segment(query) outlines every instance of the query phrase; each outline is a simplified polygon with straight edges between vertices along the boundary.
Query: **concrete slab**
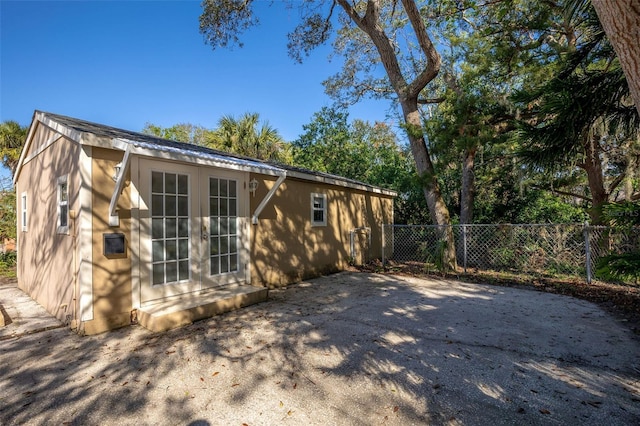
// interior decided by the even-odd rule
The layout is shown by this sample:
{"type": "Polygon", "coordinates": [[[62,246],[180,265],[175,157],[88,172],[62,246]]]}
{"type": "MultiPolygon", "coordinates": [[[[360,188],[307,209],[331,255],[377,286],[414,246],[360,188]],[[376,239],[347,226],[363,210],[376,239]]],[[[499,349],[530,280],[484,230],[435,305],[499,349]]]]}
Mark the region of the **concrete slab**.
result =
{"type": "Polygon", "coordinates": [[[186,298],[169,300],[143,307],[138,310],[138,323],[153,332],[161,332],[193,323],[195,321],[207,318],[258,303],[264,302],[268,296],[268,289],[246,285],[218,288],[208,293],[200,294],[196,296],[190,296],[186,298]]]}
{"type": "Polygon", "coordinates": [[[305,282],[280,290],[271,290],[268,301],[163,333],[152,333],[140,327],[129,327],[96,336],[79,337],[65,328],[0,341],[0,424],[126,424],[271,425],[275,424],[348,425],[390,424],[395,425],[515,425],[623,425],[640,424],[640,341],[624,324],[595,305],[569,297],[518,289],[448,281],[415,279],[371,274],[343,273],[305,282]]]}
{"type": "Polygon", "coordinates": [[[39,304],[17,287],[16,281],[0,283],[0,311],[6,324],[0,328],[0,340],[8,339],[32,333],[63,327],[64,325],[56,318],[51,315],[39,304]]]}

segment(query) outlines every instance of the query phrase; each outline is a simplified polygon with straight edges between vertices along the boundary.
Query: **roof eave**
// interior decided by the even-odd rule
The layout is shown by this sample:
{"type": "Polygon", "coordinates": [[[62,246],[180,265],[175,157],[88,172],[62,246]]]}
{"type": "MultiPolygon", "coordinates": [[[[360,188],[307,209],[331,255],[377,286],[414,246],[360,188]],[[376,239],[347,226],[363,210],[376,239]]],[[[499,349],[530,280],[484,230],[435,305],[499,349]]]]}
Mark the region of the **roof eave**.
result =
{"type": "Polygon", "coordinates": [[[396,197],[397,193],[394,191],[362,183],[351,182],[341,179],[338,176],[332,177],[317,175],[310,173],[305,173],[298,171],[288,171],[288,176],[294,178],[332,185],[335,186],[339,186],[366,192],[370,192],[392,197],[396,197]]]}
{"type": "Polygon", "coordinates": [[[13,185],[15,186],[19,177],[25,159],[30,147],[37,127],[38,127],[37,122],[51,129],[55,132],[70,139],[71,140],[81,144],[83,133],[59,123],[48,117],[46,113],[36,110],[34,112],[25,143],[20,156],[18,162],[13,178],[13,185]]]}
{"type": "Polygon", "coordinates": [[[169,146],[155,145],[150,148],[151,143],[132,139],[117,138],[101,135],[97,135],[91,132],[78,130],[56,121],[44,112],[35,111],[25,146],[22,152],[13,180],[14,186],[19,176],[26,153],[32,140],[36,128],[35,123],[39,122],[58,133],[81,145],[123,151],[130,147],[131,154],[170,161],[177,161],[259,174],[274,176],[280,176],[286,171],[287,175],[293,178],[374,193],[396,198],[397,193],[387,189],[352,181],[336,176],[330,176],[297,170],[289,170],[286,166],[280,167],[256,160],[237,158],[233,156],[226,157],[222,154],[205,154],[188,150],[188,145],[181,149],[169,146]]]}

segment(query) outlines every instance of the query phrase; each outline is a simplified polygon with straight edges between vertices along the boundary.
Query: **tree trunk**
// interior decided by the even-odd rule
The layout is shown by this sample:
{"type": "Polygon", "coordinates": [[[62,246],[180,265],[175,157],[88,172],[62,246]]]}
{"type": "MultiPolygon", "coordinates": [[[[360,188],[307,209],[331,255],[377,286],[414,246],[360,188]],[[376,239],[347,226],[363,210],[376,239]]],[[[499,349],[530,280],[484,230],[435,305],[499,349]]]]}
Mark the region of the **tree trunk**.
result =
{"type": "Polygon", "coordinates": [[[640,115],[640,0],[591,0],[601,23],[618,57],[629,86],[630,92],[640,115]]]}
{"type": "Polygon", "coordinates": [[[412,152],[416,165],[417,172],[420,177],[425,197],[433,224],[441,226],[440,238],[446,245],[443,250],[442,264],[449,270],[455,270],[457,265],[454,239],[449,212],[441,193],[434,166],[430,158],[429,152],[425,142],[421,120],[418,108],[417,98],[400,100],[412,152]]]}
{"type": "Polygon", "coordinates": [[[334,0],[342,7],[353,22],[369,36],[377,50],[390,83],[396,94],[402,109],[411,148],[416,164],[416,169],[422,181],[423,190],[433,223],[441,226],[442,233],[439,240],[446,244],[442,249],[442,267],[450,269],[456,269],[455,246],[448,209],[442,197],[435,173],[424,138],[424,132],[418,108],[418,97],[423,89],[437,76],[441,65],[441,59],[426,30],[425,22],[414,0],[401,0],[401,1],[426,62],[424,67],[410,83],[405,79],[398,59],[395,45],[384,32],[384,27],[380,22],[381,0],[367,0],[363,17],[355,7],[349,0],[334,0]]]}
{"type": "Polygon", "coordinates": [[[597,135],[591,134],[585,137],[584,146],[585,160],[583,166],[587,175],[588,183],[592,198],[592,207],[589,213],[593,225],[603,225],[602,214],[602,207],[608,200],[608,194],[605,188],[602,166],[600,159],[600,147],[597,140],[597,135]]]}
{"type": "Polygon", "coordinates": [[[477,150],[478,149],[475,147],[465,149],[465,155],[463,160],[462,175],[461,200],[460,219],[460,224],[471,224],[473,221],[473,212],[475,192],[475,182],[474,163],[477,150]]]}

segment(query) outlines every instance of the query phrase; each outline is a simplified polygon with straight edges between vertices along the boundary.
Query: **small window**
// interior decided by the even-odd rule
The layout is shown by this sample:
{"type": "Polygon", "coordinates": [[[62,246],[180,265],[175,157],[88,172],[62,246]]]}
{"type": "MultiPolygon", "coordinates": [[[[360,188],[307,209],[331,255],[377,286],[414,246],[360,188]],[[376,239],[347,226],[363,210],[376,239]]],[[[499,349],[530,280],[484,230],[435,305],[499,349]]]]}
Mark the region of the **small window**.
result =
{"type": "Polygon", "coordinates": [[[62,177],[58,178],[57,193],[58,214],[57,231],[58,233],[67,234],[69,233],[69,202],[68,179],[66,175],[62,177]]]}
{"type": "Polygon", "coordinates": [[[326,226],[327,222],[327,211],[326,194],[312,193],[311,196],[311,220],[312,226],[326,226]]]}
{"type": "Polygon", "coordinates": [[[28,193],[24,192],[21,195],[21,223],[22,231],[25,232],[27,231],[27,194],[28,193]]]}

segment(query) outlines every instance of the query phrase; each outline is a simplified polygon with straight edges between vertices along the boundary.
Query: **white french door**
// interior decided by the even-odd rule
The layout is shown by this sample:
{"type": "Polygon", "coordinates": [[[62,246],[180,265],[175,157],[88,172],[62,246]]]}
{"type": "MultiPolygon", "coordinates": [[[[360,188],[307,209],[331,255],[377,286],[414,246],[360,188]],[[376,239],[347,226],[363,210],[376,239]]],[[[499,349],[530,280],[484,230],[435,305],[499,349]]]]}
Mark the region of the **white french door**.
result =
{"type": "Polygon", "coordinates": [[[140,160],[140,240],[141,302],[146,302],[244,281],[248,253],[246,242],[248,227],[244,186],[247,177],[245,173],[146,160],[140,160]]]}
{"type": "Polygon", "coordinates": [[[201,205],[203,222],[202,227],[205,250],[202,268],[202,284],[204,288],[243,282],[245,277],[245,267],[247,260],[247,245],[245,239],[248,234],[248,222],[245,203],[244,190],[244,184],[246,177],[243,173],[235,173],[216,171],[201,174],[202,178],[201,186],[205,193],[201,205]]]}

